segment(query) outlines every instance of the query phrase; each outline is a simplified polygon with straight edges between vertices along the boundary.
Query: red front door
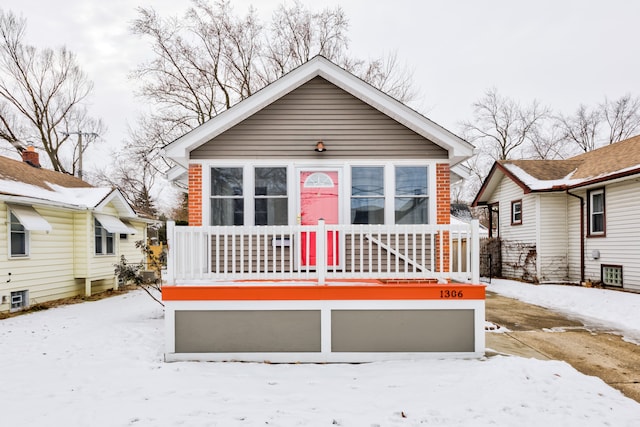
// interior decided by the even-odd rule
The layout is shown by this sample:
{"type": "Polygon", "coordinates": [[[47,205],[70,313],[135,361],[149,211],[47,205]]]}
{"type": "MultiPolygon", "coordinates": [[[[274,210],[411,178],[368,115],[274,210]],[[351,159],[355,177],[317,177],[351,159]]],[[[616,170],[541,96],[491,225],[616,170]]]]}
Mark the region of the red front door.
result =
{"type": "MultiPolygon", "coordinates": [[[[302,225],[317,225],[319,219],[324,219],[325,224],[339,224],[339,207],[338,200],[339,192],[338,171],[300,171],[300,219],[302,225]]],[[[316,232],[303,232],[301,236],[301,266],[316,266],[316,232]]],[[[327,266],[338,266],[338,237],[337,232],[327,231],[327,266]]]]}

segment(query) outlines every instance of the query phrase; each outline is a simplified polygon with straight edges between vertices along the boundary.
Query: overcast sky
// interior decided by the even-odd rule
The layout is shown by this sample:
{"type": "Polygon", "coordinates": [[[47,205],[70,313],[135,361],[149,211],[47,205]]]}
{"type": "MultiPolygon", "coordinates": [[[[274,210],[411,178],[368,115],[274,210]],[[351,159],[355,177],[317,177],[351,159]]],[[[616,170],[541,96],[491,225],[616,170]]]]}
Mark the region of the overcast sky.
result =
{"type": "MultiPolygon", "coordinates": [[[[488,89],[495,86],[501,94],[528,104],[535,98],[557,111],[571,113],[582,103],[594,106],[606,97],[617,98],[627,93],[639,96],[640,52],[638,45],[638,23],[640,19],[640,1],[624,0],[538,0],[534,1],[430,0],[350,0],[322,2],[303,0],[308,5],[342,6],[350,21],[351,51],[355,57],[375,58],[397,50],[399,60],[412,70],[421,96],[412,106],[436,122],[459,134],[461,121],[471,119],[472,105],[488,89]]],[[[152,5],[163,15],[182,14],[190,3],[186,0],[2,0],[0,7],[25,17],[28,23],[27,39],[37,47],[55,47],[64,44],[77,54],[80,63],[95,85],[90,107],[92,115],[102,118],[108,127],[103,142],[116,147],[125,136],[127,124],[135,124],[137,112],[145,107],[131,95],[136,85],[126,77],[140,60],[149,56],[148,44],[129,33],[129,26],[136,14],[135,7],[152,5]]],[[[232,0],[236,12],[244,14],[251,3],[266,21],[281,1],[265,0],[232,0]]]]}

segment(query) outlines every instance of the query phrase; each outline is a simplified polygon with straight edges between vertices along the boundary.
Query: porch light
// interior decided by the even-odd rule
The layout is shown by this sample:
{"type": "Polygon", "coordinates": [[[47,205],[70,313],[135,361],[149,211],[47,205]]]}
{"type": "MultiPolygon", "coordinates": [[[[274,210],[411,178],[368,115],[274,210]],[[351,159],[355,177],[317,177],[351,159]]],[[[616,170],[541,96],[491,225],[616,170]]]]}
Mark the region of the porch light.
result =
{"type": "Polygon", "coordinates": [[[318,141],[316,144],[315,149],[316,152],[323,152],[327,150],[325,147],[323,142],[322,141],[318,141]]]}

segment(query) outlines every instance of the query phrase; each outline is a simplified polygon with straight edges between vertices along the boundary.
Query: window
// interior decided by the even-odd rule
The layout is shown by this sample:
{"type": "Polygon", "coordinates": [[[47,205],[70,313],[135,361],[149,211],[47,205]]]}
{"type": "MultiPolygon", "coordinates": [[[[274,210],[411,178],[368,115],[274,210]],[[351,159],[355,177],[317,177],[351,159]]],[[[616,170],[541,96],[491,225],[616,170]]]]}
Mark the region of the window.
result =
{"type": "Polygon", "coordinates": [[[243,178],[243,172],[242,168],[211,168],[211,188],[210,211],[210,224],[215,226],[222,225],[244,225],[244,219],[243,178]]]}
{"type": "Polygon", "coordinates": [[[287,175],[287,171],[285,167],[279,167],[275,168],[255,168],[255,225],[286,225],[288,221],[287,175]]]}
{"type": "Polygon", "coordinates": [[[522,200],[511,201],[511,225],[521,225],[522,223],[522,200]]]}
{"type": "Polygon", "coordinates": [[[51,226],[32,206],[16,205],[11,205],[9,211],[10,257],[24,257],[29,256],[30,248],[30,235],[32,231],[42,231],[47,233],[53,230],[51,226]]]}
{"type": "Polygon", "coordinates": [[[10,305],[10,312],[18,311],[25,308],[29,306],[28,291],[26,290],[22,290],[20,291],[14,291],[10,293],[11,300],[10,305]]]}
{"type": "Polygon", "coordinates": [[[108,232],[106,228],[101,224],[99,220],[94,218],[95,255],[114,255],[114,233],[108,232]]]}
{"type": "Polygon", "coordinates": [[[427,167],[395,167],[395,220],[396,224],[428,224],[428,202],[427,167]]]}
{"type": "Polygon", "coordinates": [[[334,183],[330,176],[325,173],[319,172],[315,172],[317,173],[313,173],[306,178],[304,182],[304,188],[333,188],[335,184],[334,183]]]}
{"type": "Polygon", "coordinates": [[[29,232],[20,222],[13,212],[10,212],[10,251],[11,257],[24,257],[29,255],[29,232]]]}
{"type": "Polygon", "coordinates": [[[588,205],[588,221],[589,225],[588,234],[591,236],[605,236],[605,196],[604,189],[599,189],[597,190],[589,191],[587,199],[588,205]]]}
{"type": "Polygon", "coordinates": [[[601,280],[603,284],[607,286],[623,287],[623,281],[622,266],[616,265],[601,265],[601,280]]]}
{"type": "Polygon", "coordinates": [[[384,167],[353,167],[351,171],[352,180],[351,187],[351,224],[384,224],[384,167]]]}

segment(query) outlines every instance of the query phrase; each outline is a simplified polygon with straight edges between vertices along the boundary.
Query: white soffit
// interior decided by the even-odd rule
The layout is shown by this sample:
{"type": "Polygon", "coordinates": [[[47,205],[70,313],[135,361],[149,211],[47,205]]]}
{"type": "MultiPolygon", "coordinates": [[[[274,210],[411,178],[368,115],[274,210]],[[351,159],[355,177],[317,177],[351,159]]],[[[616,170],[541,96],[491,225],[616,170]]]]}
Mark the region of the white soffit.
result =
{"type": "Polygon", "coordinates": [[[11,205],[10,210],[18,219],[25,229],[32,231],[44,231],[48,233],[52,230],[52,226],[31,206],[21,206],[11,205]]]}
{"type": "Polygon", "coordinates": [[[94,213],[94,216],[100,223],[109,233],[126,234],[136,234],[136,230],[133,228],[128,226],[119,219],[113,216],[102,214],[94,213]]]}

